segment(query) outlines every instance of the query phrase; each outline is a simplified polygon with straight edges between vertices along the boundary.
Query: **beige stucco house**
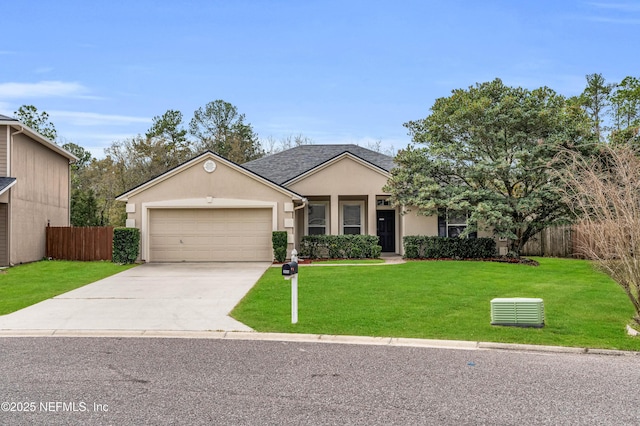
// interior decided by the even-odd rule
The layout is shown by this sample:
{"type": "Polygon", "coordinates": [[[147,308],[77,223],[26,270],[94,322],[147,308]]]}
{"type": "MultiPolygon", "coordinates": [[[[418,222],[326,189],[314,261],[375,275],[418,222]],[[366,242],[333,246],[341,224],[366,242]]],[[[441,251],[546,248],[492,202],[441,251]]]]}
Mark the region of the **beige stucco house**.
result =
{"type": "Polygon", "coordinates": [[[271,261],[273,257],[271,238],[272,231],[279,230],[288,232],[289,252],[299,246],[302,236],[317,234],[366,234],[379,236],[383,252],[402,254],[402,236],[407,235],[437,235],[450,225],[435,217],[418,216],[414,213],[404,214],[389,204],[388,196],[383,189],[394,165],[393,158],[355,145],[304,145],[240,165],[229,161],[209,151],[119,196],[117,200],[125,202],[128,215],[127,226],[141,229],[141,260],[151,262],[196,261],[271,261]]]}
{"type": "Polygon", "coordinates": [[[0,114],[0,265],[4,266],[40,260],[46,255],[46,226],[70,226],[70,163],[77,159],[73,155],[46,138],[12,118],[0,114]]]}

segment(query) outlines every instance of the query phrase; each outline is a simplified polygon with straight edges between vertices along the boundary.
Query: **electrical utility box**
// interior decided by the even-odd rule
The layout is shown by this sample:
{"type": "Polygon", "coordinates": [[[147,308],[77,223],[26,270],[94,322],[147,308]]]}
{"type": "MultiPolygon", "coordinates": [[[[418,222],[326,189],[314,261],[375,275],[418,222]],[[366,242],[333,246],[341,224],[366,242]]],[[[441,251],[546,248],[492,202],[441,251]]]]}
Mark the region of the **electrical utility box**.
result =
{"type": "Polygon", "coordinates": [[[513,326],[524,327],[533,327],[540,328],[544,326],[544,306],[542,298],[496,298],[491,301],[491,325],[513,326]]]}

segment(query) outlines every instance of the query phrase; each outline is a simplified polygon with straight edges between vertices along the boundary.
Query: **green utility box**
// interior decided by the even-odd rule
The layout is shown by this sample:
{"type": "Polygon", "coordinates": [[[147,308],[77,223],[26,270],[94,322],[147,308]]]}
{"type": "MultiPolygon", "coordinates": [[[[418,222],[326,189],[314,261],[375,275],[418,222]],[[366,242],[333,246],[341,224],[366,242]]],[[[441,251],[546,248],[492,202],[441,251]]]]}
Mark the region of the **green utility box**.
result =
{"type": "Polygon", "coordinates": [[[491,301],[491,324],[496,325],[540,328],[544,326],[544,306],[542,298],[496,298],[491,301]]]}

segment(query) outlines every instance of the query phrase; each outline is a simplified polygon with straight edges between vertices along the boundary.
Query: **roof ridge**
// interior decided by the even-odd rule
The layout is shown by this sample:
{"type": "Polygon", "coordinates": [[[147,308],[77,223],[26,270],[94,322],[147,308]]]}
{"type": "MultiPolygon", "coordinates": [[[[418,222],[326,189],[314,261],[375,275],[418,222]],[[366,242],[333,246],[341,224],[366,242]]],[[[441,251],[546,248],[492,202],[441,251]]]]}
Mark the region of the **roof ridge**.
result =
{"type": "Polygon", "coordinates": [[[279,184],[284,184],[298,176],[316,168],[321,165],[344,153],[348,153],[385,171],[390,171],[394,166],[392,157],[355,144],[311,144],[294,147],[242,164],[248,169],[262,176],[279,184]],[[288,159],[283,162],[283,158],[288,159]]]}

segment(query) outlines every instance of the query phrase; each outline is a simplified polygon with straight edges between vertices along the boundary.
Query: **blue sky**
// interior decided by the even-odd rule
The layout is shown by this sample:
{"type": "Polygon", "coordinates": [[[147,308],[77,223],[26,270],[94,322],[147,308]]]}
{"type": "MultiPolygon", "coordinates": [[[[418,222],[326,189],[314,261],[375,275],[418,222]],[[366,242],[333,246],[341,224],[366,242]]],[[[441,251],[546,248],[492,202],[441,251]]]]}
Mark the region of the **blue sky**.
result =
{"type": "Polygon", "coordinates": [[[153,117],[175,108],[184,114],[186,127],[196,109],[218,98],[234,104],[262,139],[302,134],[317,143],[355,143],[364,146],[381,140],[383,148],[403,148],[411,141],[402,123],[427,116],[436,98],[448,96],[452,90],[499,77],[509,85],[534,88],[546,85],[566,96],[578,95],[585,87],[585,74],[602,73],[610,83],[629,75],[640,77],[640,1],[488,1],[381,1],[317,0],[301,1],[166,1],[162,0],[90,1],[12,1],[3,4],[3,40],[0,53],[0,113],[11,116],[20,105],[31,104],[49,113],[62,141],[73,141],[100,157],[111,142],[147,132],[153,117]]]}

